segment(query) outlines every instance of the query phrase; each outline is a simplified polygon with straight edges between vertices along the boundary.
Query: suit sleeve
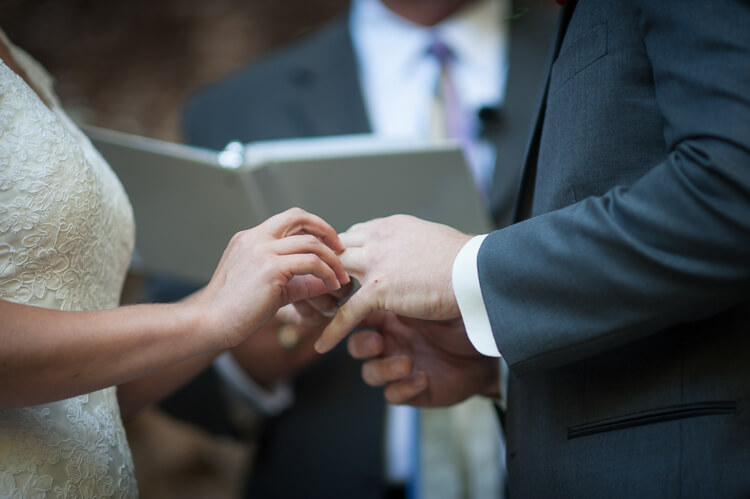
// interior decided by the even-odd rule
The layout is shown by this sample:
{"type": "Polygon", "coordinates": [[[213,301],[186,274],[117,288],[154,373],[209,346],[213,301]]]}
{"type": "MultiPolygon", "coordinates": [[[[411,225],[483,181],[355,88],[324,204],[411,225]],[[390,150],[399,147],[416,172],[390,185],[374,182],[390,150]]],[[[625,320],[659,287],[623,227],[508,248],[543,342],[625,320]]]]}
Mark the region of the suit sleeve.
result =
{"type": "Polygon", "coordinates": [[[652,66],[657,105],[665,120],[665,138],[669,151],[664,160],[628,188],[621,187],[493,233],[484,240],[478,255],[480,285],[498,348],[515,373],[556,367],[621,346],[681,323],[708,318],[750,298],[750,28],[750,3],[741,0],[712,2],[710,6],[702,1],[664,2],[632,1],[648,56],[652,66]]]}

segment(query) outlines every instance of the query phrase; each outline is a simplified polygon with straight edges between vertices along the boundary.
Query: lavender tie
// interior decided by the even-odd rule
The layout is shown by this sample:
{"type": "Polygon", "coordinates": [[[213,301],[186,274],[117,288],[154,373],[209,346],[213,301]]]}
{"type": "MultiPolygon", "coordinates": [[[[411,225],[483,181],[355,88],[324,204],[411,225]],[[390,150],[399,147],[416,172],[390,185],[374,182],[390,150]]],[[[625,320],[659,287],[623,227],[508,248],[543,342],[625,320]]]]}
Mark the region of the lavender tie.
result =
{"type": "Polygon", "coordinates": [[[455,56],[452,50],[441,41],[435,41],[428,48],[427,53],[435,58],[440,65],[440,76],[435,87],[431,125],[431,133],[434,138],[451,138],[461,140],[467,138],[465,121],[460,102],[451,73],[451,65],[455,60],[455,56]]]}
{"type": "Polygon", "coordinates": [[[434,139],[455,139],[461,144],[469,167],[478,190],[487,200],[487,191],[490,182],[487,173],[483,168],[481,155],[477,145],[476,134],[476,120],[471,120],[461,103],[452,75],[451,67],[456,61],[456,57],[451,48],[441,41],[436,40],[427,48],[427,54],[435,58],[440,65],[440,75],[434,90],[430,126],[430,136],[434,139]]]}
{"type": "MultiPolygon", "coordinates": [[[[500,436],[494,409],[488,400],[476,396],[466,401],[447,408],[421,409],[420,414],[419,476],[416,495],[418,499],[481,499],[489,497],[500,497],[501,485],[501,462],[500,436]]],[[[456,60],[453,52],[443,42],[435,41],[426,51],[438,60],[441,68],[440,77],[436,84],[431,123],[431,134],[434,139],[454,138],[461,143],[476,184],[482,192],[482,178],[475,166],[478,162],[472,161],[475,142],[471,127],[472,123],[462,108],[450,72],[450,66],[456,60]]]]}

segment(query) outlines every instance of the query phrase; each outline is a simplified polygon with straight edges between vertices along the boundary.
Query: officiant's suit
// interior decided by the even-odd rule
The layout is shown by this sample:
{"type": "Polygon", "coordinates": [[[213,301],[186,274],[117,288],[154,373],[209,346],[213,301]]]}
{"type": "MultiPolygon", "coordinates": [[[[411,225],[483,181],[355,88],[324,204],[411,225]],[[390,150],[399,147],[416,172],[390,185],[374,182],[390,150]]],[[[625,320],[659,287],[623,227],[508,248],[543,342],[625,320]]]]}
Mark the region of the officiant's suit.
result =
{"type": "Polygon", "coordinates": [[[510,497],[525,498],[750,498],[750,186],[750,3],[744,1],[579,0],[566,2],[549,76],[525,164],[519,214],[522,222],[487,236],[478,253],[480,284],[497,345],[511,368],[507,434],[510,497]]]}
{"type": "MultiPolygon", "coordinates": [[[[355,57],[346,18],[340,18],[300,41],[254,63],[226,79],[196,94],[185,108],[183,124],[187,143],[221,150],[232,139],[244,142],[271,139],[368,133],[370,127],[362,96],[355,57]]],[[[381,393],[365,386],[359,378],[361,364],[338,350],[294,379],[295,402],[292,408],[271,420],[264,434],[260,452],[248,484],[247,497],[318,497],[383,498],[384,494],[383,462],[385,405],[381,393]]],[[[499,160],[496,170],[492,201],[498,223],[507,224],[510,219],[524,151],[555,25],[555,11],[542,10],[531,15],[523,15],[511,25],[509,63],[510,67],[504,107],[489,113],[485,120],[486,130],[497,147],[499,160]]]]}

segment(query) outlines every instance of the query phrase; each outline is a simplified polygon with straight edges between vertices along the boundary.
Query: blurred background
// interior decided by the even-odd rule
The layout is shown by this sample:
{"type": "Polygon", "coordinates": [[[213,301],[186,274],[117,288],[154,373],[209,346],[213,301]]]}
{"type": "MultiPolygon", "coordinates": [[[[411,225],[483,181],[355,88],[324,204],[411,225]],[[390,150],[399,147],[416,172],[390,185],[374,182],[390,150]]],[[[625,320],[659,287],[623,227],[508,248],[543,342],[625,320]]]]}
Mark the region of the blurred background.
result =
{"type": "Polygon", "coordinates": [[[179,140],[178,113],[184,98],[198,87],[221,77],[274,48],[302,36],[343,11],[348,4],[348,0],[287,0],[280,2],[269,0],[128,0],[0,0],[0,23],[10,39],[30,53],[46,67],[56,79],[56,91],[70,114],[93,124],[167,140],[179,140]]]}
{"type": "MultiPolygon", "coordinates": [[[[299,38],[345,10],[348,0],[286,0],[282,2],[225,0],[0,0],[0,24],[10,39],[40,61],[56,79],[56,90],[65,108],[74,119],[96,125],[166,140],[180,141],[179,114],[184,99],[197,88],[218,79],[276,47],[299,38]]],[[[156,409],[148,409],[127,425],[143,499],[198,498],[233,498],[239,495],[243,474],[253,456],[253,443],[213,437],[194,427],[175,421],[156,409]]],[[[130,276],[124,295],[124,302],[139,301],[141,288],[138,276],[130,276]]]]}

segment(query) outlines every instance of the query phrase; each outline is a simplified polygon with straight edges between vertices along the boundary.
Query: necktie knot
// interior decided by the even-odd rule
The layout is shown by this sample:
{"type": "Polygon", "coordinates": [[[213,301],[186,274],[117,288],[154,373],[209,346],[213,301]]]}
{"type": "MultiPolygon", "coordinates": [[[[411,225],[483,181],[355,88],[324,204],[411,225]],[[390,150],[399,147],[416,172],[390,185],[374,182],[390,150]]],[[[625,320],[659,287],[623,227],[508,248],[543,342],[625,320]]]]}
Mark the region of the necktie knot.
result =
{"type": "Polygon", "coordinates": [[[435,40],[428,46],[427,51],[428,54],[435,57],[441,64],[445,64],[454,58],[454,54],[450,47],[443,42],[439,40],[435,40]]]}

